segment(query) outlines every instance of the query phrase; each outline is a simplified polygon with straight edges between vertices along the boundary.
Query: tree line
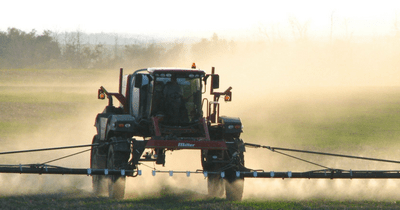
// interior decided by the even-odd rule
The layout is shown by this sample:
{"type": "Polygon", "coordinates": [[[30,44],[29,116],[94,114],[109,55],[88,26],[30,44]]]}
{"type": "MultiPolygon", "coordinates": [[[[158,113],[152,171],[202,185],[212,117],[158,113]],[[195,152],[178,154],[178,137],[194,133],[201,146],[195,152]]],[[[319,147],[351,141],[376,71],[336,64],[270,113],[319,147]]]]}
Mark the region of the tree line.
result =
{"type": "Polygon", "coordinates": [[[102,69],[132,66],[138,68],[153,66],[169,66],[184,62],[195,60],[206,60],[211,56],[209,52],[216,52],[225,53],[234,49],[234,43],[221,39],[215,34],[209,39],[202,39],[198,42],[192,44],[190,49],[186,44],[179,42],[168,43],[154,42],[146,42],[139,40],[133,44],[118,44],[118,36],[115,37],[115,44],[113,45],[102,43],[92,43],[83,32],[65,32],[62,36],[49,30],[45,30],[42,34],[38,34],[36,30],[27,32],[14,28],[8,28],[7,31],[0,31],[0,69],[13,69],[32,68],[45,69],[60,68],[64,69],[73,68],[78,68],[82,69],[93,68],[102,69]]]}
{"type": "Polygon", "coordinates": [[[15,28],[10,28],[5,32],[0,32],[0,68],[17,68],[36,67],[40,67],[53,61],[59,59],[61,55],[60,46],[54,39],[51,35],[51,31],[44,31],[42,35],[37,35],[35,29],[28,33],[22,31],[15,28]]]}

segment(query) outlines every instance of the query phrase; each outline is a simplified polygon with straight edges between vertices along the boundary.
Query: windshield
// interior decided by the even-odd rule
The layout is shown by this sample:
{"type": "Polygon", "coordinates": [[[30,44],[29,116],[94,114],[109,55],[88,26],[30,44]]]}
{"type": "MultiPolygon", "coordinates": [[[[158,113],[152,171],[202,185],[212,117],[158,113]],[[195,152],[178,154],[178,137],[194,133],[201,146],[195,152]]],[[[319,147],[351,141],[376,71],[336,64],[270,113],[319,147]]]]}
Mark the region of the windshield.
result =
{"type": "Polygon", "coordinates": [[[201,106],[201,82],[200,78],[189,78],[177,77],[174,76],[170,77],[156,77],[154,85],[153,115],[161,114],[165,116],[165,121],[176,123],[189,123],[199,119],[202,115],[201,106]]]}

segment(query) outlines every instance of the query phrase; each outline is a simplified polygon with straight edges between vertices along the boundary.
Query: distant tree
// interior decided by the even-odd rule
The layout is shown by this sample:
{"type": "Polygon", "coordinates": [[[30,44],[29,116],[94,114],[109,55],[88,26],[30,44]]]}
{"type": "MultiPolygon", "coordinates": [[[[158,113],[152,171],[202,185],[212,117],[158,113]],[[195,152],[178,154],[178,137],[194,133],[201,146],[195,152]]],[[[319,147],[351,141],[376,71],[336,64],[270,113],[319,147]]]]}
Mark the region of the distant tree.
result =
{"type": "Polygon", "coordinates": [[[35,67],[39,66],[41,67],[46,66],[46,63],[59,58],[60,54],[60,49],[58,44],[51,36],[51,31],[46,31],[41,35],[37,35],[35,30],[30,31],[32,32],[27,33],[15,28],[8,28],[7,33],[3,32],[0,33],[0,56],[1,64],[0,64],[2,68],[20,68],[35,67]]]}
{"type": "Polygon", "coordinates": [[[332,44],[333,34],[333,27],[334,23],[333,20],[334,20],[333,16],[335,11],[332,11],[330,21],[330,41],[332,44]]]}
{"type": "Polygon", "coordinates": [[[35,49],[35,58],[36,62],[42,64],[42,66],[45,66],[50,67],[45,63],[51,62],[55,62],[59,59],[61,55],[60,48],[58,42],[53,39],[51,31],[47,30],[43,32],[43,35],[39,36],[36,38],[35,49]]]}
{"type": "Polygon", "coordinates": [[[184,48],[185,48],[183,43],[173,43],[171,48],[170,48],[166,51],[163,59],[166,66],[176,66],[185,61],[184,52],[184,48]]]}
{"type": "Polygon", "coordinates": [[[283,41],[283,38],[280,31],[279,24],[274,24],[269,27],[268,27],[264,25],[260,24],[259,30],[260,34],[264,37],[266,37],[267,41],[271,44],[279,43],[283,41]]]}
{"type": "Polygon", "coordinates": [[[125,45],[124,53],[125,57],[125,62],[136,67],[155,66],[161,65],[165,54],[165,48],[160,45],[153,43],[146,46],[145,46],[137,44],[129,45],[125,45]]]}
{"type": "Polygon", "coordinates": [[[290,26],[291,24],[293,36],[296,41],[306,41],[308,38],[307,34],[308,28],[310,22],[308,21],[307,21],[304,23],[303,24],[299,22],[297,18],[294,17],[290,17],[289,20],[290,26]]]}
{"type": "Polygon", "coordinates": [[[197,62],[200,62],[200,59],[202,59],[209,56],[207,56],[208,53],[211,49],[211,41],[205,38],[202,38],[201,41],[198,42],[193,44],[191,47],[191,51],[192,55],[197,62]]]}
{"type": "MultiPolygon", "coordinates": [[[[67,33],[67,31],[64,35],[64,48],[62,54],[62,55],[64,62],[65,67],[74,68],[83,68],[87,67],[85,65],[83,47],[81,43],[81,36],[82,36],[80,31],[77,31],[73,33],[67,33]]],[[[87,54],[87,49],[86,52],[87,54]]]]}
{"type": "Polygon", "coordinates": [[[342,28],[344,31],[344,35],[342,37],[338,38],[342,41],[349,43],[352,41],[353,37],[353,32],[351,32],[349,28],[350,28],[349,26],[351,22],[349,18],[343,18],[342,23],[342,28]]]}
{"type": "Polygon", "coordinates": [[[216,33],[214,33],[210,40],[203,38],[200,42],[194,43],[191,47],[191,53],[193,57],[193,59],[197,62],[204,62],[211,59],[219,59],[222,57],[227,55],[232,52],[236,44],[232,41],[228,43],[225,39],[220,39],[216,33]]]}
{"type": "Polygon", "coordinates": [[[7,36],[7,33],[3,32],[0,32],[0,68],[2,67],[4,68],[5,64],[4,66],[7,51],[7,47],[9,40],[7,36]],[[1,65],[2,64],[4,65],[1,65]]]}
{"type": "Polygon", "coordinates": [[[395,37],[398,38],[400,37],[400,31],[399,26],[398,15],[399,14],[395,13],[395,17],[393,23],[393,28],[395,33],[395,37]]]}
{"type": "Polygon", "coordinates": [[[119,39],[118,34],[115,35],[114,44],[114,58],[115,62],[119,62],[121,58],[121,56],[119,50],[119,42],[118,44],[119,39]]]}
{"type": "Polygon", "coordinates": [[[62,58],[64,62],[64,67],[69,68],[80,68],[84,69],[89,68],[107,68],[113,65],[113,59],[104,44],[99,43],[95,44],[91,44],[88,36],[80,31],[77,31],[72,33],[64,33],[64,44],[62,52],[62,58]]]}

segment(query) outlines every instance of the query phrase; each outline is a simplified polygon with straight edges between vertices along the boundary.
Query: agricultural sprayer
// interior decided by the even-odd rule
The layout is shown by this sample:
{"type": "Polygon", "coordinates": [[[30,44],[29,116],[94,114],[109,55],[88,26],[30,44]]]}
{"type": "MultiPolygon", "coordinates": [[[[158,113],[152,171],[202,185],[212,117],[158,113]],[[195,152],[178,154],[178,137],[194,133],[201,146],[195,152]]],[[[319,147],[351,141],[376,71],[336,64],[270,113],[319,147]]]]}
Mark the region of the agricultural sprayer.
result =
{"type": "MultiPolygon", "coordinates": [[[[153,68],[141,69],[125,76],[120,68],[119,91],[115,93],[107,91],[103,86],[98,89],[98,99],[108,99],[108,103],[103,112],[98,114],[95,120],[95,126],[98,133],[94,136],[91,144],[17,151],[1,152],[0,155],[76,148],[83,147],[90,147],[90,168],[68,168],[44,164],[0,165],[0,173],[62,174],[79,174],[92,176],[93,190],[97,196],[108,192],[109,197],[120,199],[124,197],[126,177],[142,176],[142,171],[138,168],[145,162],[152,162],[158,165],[166,165],[166,150],[201,150],[201,155],[200,159],[202,168],[195,171],[167,171],[153,170],[152,175],[159,173],[183,173],[187,176],[194,174],[202,174],[207,178],[208,194],[214,197],[222,197],[225,193],[227,200],[242,200],[244,184],[244,178],[308,178],[331,179],[400,178],[400,170],[346,170],[331,168],[285,153],[287,151],[292,152],[343,157],[385,162],[400,163],[399,161],[354,156],[266,146],[257,144],[245,143],[240,137],[243,127],[240,118],[220,115],[220,98],[227,102],[232,100],[231,86],[223,92],[214,91],[219,88],[219,76],[213,67],[210,74],[196,68],[194,63],[191,68],[153,68]],[[300,172],[281,172],[258,170],[253,170],[245,167],[244,155],[245,147],[262,148],[320,167],[320,170],[300,172]],[[210,89],[211,101],[204,96],[208,85],[210,89]],[[113,104],[116,98],[118,105],[113,104]]],[[[62,157],[67,158],[78,153],[62,157]]]]}

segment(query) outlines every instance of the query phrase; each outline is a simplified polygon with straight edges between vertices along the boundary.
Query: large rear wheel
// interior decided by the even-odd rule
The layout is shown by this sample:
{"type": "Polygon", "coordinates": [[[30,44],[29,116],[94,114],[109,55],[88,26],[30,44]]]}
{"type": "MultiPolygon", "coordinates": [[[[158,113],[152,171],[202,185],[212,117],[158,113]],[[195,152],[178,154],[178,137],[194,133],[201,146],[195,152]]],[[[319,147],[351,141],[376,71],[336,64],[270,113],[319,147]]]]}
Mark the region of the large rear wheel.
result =
{"type": "Polygon", "coordinates": [[[245,169],[244,164],[244,152],[243,141],[238,138],[234,138],[230,140],[230,142],[234,142],[233,147],[227,151],[229,159],[232,161],[233,167],[232,167],[225,171],[226,174],[225,183],[226,199],[232,201],[241,201],[242,199],[244,187],[244,177],[243,175],[237,176],[236,173],[237,171],[241,171],[245,169]]]}
{"type": "Polygon", "coordinates": [[[229,172],[225,182],[226,195],[226,199],[232,201],[241,201],[242,199],[243,192],[244,186],[244,178],[238,177],[236,177],[236,173],[234,172],[229,172]]]}
{"type": "MultiPolygon", "coordinates": [[[[107,168],[110,169],[124,169],[127,164],[129,157],[130,153],[124,152],[115,151],[114,145],[110,145],[109,148],[107,158],[107,168]]],[[[115,199],[123,199],[125,194],[125,183],[126,177],[121,175],[109,175],[108,186],[109,197],[115,199]]]]}
{"type": "MultiPolygon", "coordinates": [[[[91,151],[91,157],[90,162],[91,166],[89,166],[93,169],[105,169],[106,167],[107,158],[106,154],[103,150],[107,151],[106,150],[106,149],[100,146],[92,146],[91,151]]],[[[97,196],[101,196],[106,194],[107,192],[107,180],[105,176],[106,175],[93,175],[92,177],[92,181],[93,193],[97,196]]],[[[100,143],[100,142],[97,135],[96,134],[93,138],[92,144],[100,143]]]]}
{"type": "MultiPolygon", "coordinates": [[[[208,196],[211,197],[215,197],[219,198],[223,197],[225,189],[224,188],[224,181],[220,174],[211,173],[207,175],[207,180],[208,196]]],[[[202,151],[201,156],[203,170],[209,172],[213,172],[217,171],[220,167],[219,164],[213,163],[212,160],[212,156],[215,155],[216,151],[202,151]]]]}
{"type": "Polygon", "coordinates": [[[219,198],[223,197],[224,191],[224,181],[219,174],[209,174],[207,180],[208,191],[208,195],[211,197],[215,197],[219,198]]]}
{"type": "Polygon", "coordinates": [[[235,175],[237,171],[244,171],[248,170],[244,166],[244,145],[242,140],[236,137],[225,138],[228,145],[228,150],[221,151],[215,150],[203,150],[201,154],[201,158],[202,162],[203,170],[209,172],[219,172],[217,173],[209,173],[207,178],[208,190],[208,195],[211,197],[223,197],[225,191],[226,198],[227,200],[236,201],[241,201],[242,199],[244,187],[244,177],[241,173],[240,176],[235,175]],[[222,178],[220,173],[218,173],[222,171],[226,174],[224,178],[222,178]],[[218,158],[221,158],[224,163],[218,162],[218,158]]]}

